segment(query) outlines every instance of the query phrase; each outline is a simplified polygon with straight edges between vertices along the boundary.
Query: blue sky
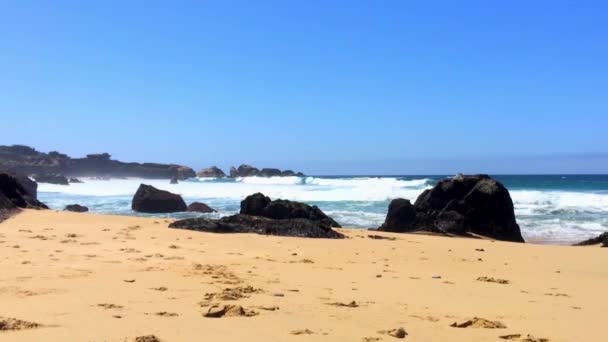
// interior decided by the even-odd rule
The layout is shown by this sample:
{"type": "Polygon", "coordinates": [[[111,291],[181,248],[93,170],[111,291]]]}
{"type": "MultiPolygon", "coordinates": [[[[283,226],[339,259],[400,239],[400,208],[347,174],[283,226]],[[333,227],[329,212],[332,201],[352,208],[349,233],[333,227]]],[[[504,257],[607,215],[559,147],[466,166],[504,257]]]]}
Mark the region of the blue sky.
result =
{"type": "Polygon", "coordinates": [[[184,163],[197,168],[212,164],[224,167],[242,162],[295,169],[315,174],[380,174],[477,172],[500,173],[608,173],[608,3],[597,1],[187,1],[0,1],[0,115],[3,128],[0,144],[27,144],[44,151],[57,150],[76,156],[108,150],[116,159],[184,163]]]}

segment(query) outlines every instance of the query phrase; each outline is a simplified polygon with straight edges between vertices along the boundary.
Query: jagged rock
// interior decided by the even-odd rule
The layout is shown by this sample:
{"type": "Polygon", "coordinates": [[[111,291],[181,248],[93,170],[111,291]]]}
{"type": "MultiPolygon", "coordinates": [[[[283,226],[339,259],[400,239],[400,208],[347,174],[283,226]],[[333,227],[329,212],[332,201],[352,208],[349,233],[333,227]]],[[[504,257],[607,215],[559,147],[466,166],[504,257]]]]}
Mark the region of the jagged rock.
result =
{"type": "Polygon", "coordinates": [[[608,247],[608,232],[604,232],[596,237],[592,238],[573,244],[575,246],[584,246],[602,244],[602,247],[608,247]]]}
{"type": "Polygon", "coordinates": [[[88,207],[79,205],[80,204],[70,204],[72,205],[67,205],[64,209],[64,211],[79,212],[88,212],[88,207]]]}
{"type": "Polygon", "coordinates": [[[258,176],[260,171],[256,168],[252,166],[244,164],[243,164],[238,167],[239,168],[231,167],[230,172],[230,177],[234,178],[239,177],[243,177],[258,176]]]}
{"type": "Polygon", "coordinates": [[[70,184],[75,183],[82,183],[84,182],[77,178],[69,178],[69,182],[70,184]]]}
{"type": "Polygon", "coordinates": [[[197,176],[200,177],[217,178],[221,178],[226,177],[226,174],[221,169],[216,166],[211,166],[211,167],[203,169],[197,173],[197,176]]]}
{"type": "Polygon", "coordinates": [[[437,185],[431,189],[426,190],[419,196],[414,205],[416,216],[412,220],[412,211],[402,199],[395,203],[393,210],[389,210],[385,224],[378,230],[403,232],[410,231],[425,231],[458,235],[480,235],[500,240],[519,242],[524,242],[519,226],[516,222],[512,200],[507,189],[499,182],[486,175],[457,175],[456,177],[439,181],[437,185]]]}
{"type": "Polygon", "coordinates": [[[395,232],[407,232],[415,229],[416,211],[414,207],[409,200],[403,199],[393,199],[390,204],[384,224],[378,229],[382,231],[395,232]]]}
{"type": "Polygon", "coordinates": [[[187,211],[192,212],[209,213],[216,212],[216,210],[203,203],[199,202],[194,202],[187,206],[187,211]]]}
{"type": "Polygon", "coordinates": [[[195,177],[195,172],[191,168],[175,164],[137,163],[128,163],[112,160],[109,153],[90,154],[85,158],[71,158],[64,154],[57,152],[42,153],[28,146],[14,145],[12,146],[0,146],[0,169],[26,175],[41,174],[60,174],[70,177],[101,177],[105,178],[112,177],[118,178],[131,177],[163,179],[169,179],[176,175],[179,180],[195,177]]]}
{"type": "Polygon", "coordinates": [[[274,219],[290,219],[303,218],[318,222],[328,227],[341,227],[338,223],[324,213],[316,206],[310,206],[304,203],[280,199],[272,201],[266,196],[260,193],[256,193],[245,198],[241,203],[241,214],[257,216],[261,216],[274,219]]]}
{"type": "Polygon", "coordinates": [[[13,175],[6,173],[0,173],[0,209],[28,208],[43,209],[48,209],[48,207],[43,203],[37,200],[36,187],[36,183],[26,177],[13,175]]]}
{"type": "Polygon", "coordinates": [[[343,234],[339,233],[328,227],[312,220],[300,218],[294,219],[272,219],[263,217],[238,214],[236,215],[224,217],[218,220],[203,218],[194,218],[179,220],[174,222],[169,225],[170,228],[175,228],[217,233],[252,233],[266,235],[270,235],[313,238],[344,238],[343,234]]]}
{"type": "Polygon", "coordinates": [[[45,183],[61,185],[69,185],[68,179],[64,176],[59,174],[45,174],[41,175],[35,175],[34,178],[38,183],[45,183]]]}
{"type": "Polygon", "coordinates": [[[132,210],[140,212],[151,213],[161,213],[182,212],[187,210],[187,207],[184,201],[180,195],[174,194],[167,191],[157,189],[151,185],[141,184],[134,196],[132,202],[132,210]]]}

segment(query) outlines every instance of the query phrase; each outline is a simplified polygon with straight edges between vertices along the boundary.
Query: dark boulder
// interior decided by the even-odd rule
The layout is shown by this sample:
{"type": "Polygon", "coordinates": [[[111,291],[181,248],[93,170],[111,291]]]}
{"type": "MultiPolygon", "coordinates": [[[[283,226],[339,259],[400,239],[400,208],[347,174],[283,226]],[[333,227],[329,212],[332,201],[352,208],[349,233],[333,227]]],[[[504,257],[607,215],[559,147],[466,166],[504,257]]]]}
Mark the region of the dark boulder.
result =
{"type": "Polygon", "coordinates": [[[68,179],[64,176],[59,174],[44,174],[40,175],[35,175],[34,178],[38,183],[45,183],[61,185],[69,185],[68,179]]]}
{"type": "Polygon", "coordinates": [[[250,165],[245,164],[241,164],[238,168],[232,167],[230,170],[230,177],[234,178],[241,177],[245,177],[258,176],[260,171],[256,168],[250,165]]]}
{"type": "Polygon", "coordinates": [[[210,207],[206,204],[199,202],[192,202],[194,203],[189,204],[187,208],[187,211],[192,212],[209,213],[216,212],[216,210],[210,207]]]}
{"type": "Polygon", "coordinates": [[[82,183],[84,182],[77,178],[69,178],[69,182],[70,184],[75,183],[82,183]]]}
{"type": "Polygon", "coordinates": [[[279,177],[283,175],[281,170],[280,170],[276,168],[264,168],[259,172],[258,176],[265,177],[279,177]]]}
{"type": "Polygon", "coordinates": [[[466,236],[479,235],[505,241],[524,242],[519,226],[516,222],[512,200],[508,191],[501,183],[486,175],[457,175],[457,176],[439,181],[437,185],[431,189],[426,190],[419,196],[414,205],[416,215],[413,221],[411,209],[403,201],[396,202],[392,212],[389,207],[387,221],[379,230],[400,231],[425,231],[466,236]],[[400,215],[394,214],[403,211],[400,215]]]}
{"type": "Polygon", "coordinates": [[[324,213],[316,206],[310,206],[304,203],[286,200],[276,200],[272,201],[266,196],[260,193],[256,193],[245,198],[241,203],[241,214],[256,216],[261,216],[273,219],[291,219],[302,218],[314,221],[328,227],[341,227],[338,223],[324,213]]]}
{"type": "Polygon", "coordinates": [[[67,205],[64,209],[64,211],[78,212],[82,213],[83,212],[88,212],[88,207],[79,205],[80,204],[70,204],[72,205],[67,205]]]}
{"type": "Polygon", "coordinates": [[[171,228],[175,228],[217,233],[251,233],[267,235],[315,238],[344,238],[344,235],[326,226],[312,220],[299,218],[295,219],[287,219],[277,220],[263,217],[238,214],[231,216],[225,217],[218,220],[202,218],[194,218],[175,221],[168,226],[171,228]]]}
{"type": "Polygon", "coordinates": [[[216,166],[211,166],[211,167],[203,169],[197,173],[198,178],[199,177],[206,178],[221,178],[226,177],[226,174],[221,169],[216,166]]]}
{"type": "Polygon", "coordinates": [[[593,245],[602,244],[602,247],[608,247],[608,232],[604,232],[596,237],[591,238],[574,244],[574,246],[586,246],[593,245]]]}
{"type": "Polygon", "coordinates": [[[395,199],[390,202],[387,215],[384,224],[377,230],[391,232],[407,232],[415,230],[416,211],[413,205],[406,199],[395,199]]]}
{"type": "Polygon", "coordinates": [[[132,210],[139,212],[152,213],[161,213],[182,212],[187,210],[187,207],[184,201],[180,195],[174,194],[167,191],[157,189],[151,185],[141,184],[134,196],[132,202],[132,210]]]}
{"type": "Polygon", "coordinates": [[[41,209],[48,209],[48,207],[43,203],[37,200],[36,187],[36,183],[32,181],[28,178],[23,176],[17,176],[6,173],[0,173],[0,209],[28,208],[41,209]]]}

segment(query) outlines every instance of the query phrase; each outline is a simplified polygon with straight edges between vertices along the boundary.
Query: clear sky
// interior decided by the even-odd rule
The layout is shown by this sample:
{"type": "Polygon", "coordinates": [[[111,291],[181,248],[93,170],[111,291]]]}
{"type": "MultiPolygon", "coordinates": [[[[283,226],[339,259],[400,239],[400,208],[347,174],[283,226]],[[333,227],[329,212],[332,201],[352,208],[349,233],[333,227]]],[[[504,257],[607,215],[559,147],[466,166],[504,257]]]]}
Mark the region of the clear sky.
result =
{"type": "Polygon", "coordinates": [[[608,3],[604,1],[158,1],[0,1],[0,144],[27,144],[43,151],[58,150],[74,156],[107,151],[120,160],[185,163],[196,168],[213,164],[223,167],[243,162],[259,165],[298,169],[311,174],[387,174],[477,172],[500,173],[608,173],[608,3]]]}

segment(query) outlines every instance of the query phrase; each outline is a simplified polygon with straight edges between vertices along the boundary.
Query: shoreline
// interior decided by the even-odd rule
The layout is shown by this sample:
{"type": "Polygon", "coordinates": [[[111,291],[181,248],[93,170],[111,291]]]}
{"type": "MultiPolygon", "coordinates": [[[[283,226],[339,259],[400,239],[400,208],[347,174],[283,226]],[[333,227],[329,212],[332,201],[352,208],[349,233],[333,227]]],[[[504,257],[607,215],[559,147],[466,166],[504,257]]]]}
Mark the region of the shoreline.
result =
{"type": "Polygon", "coordinates": [[[233,341],[390,341],[395,338],[377,331],[405,328],[408,339],[426,341],[501,341],[500,336],[519,334],[547,338],[550,342],[579,340],[600,341],[605,337],[601,329],[608,304],[600,298],[608,283],[608,254],[602,248],[525,244],[466,238],[378,232],[353,229],[339,229],[348,239],[336,240],[267,236],[248,234],[217,234],[167,228],[169,219],[67,212],[25,210],[0,224],[0,262],[3,284],[0,288],[1,316],[42,324],[39,328],[0,332],[0,336],[15,341],[43,340],[48,341],[83,340],[134,341],[134,337],[153,334],[163,341],[186,341],[206,338],[233,341]],[[243,306],[242,314],[250,313],[254,316],[211,318],[204,317],[212,304],[243,306]],[[499,322],[507,328],[456,328],[449,326],[455,322],[460,323],[476,317],[499,322]],[[384,239],[371,239],[368,235],[380,235],[384,239]]]}

